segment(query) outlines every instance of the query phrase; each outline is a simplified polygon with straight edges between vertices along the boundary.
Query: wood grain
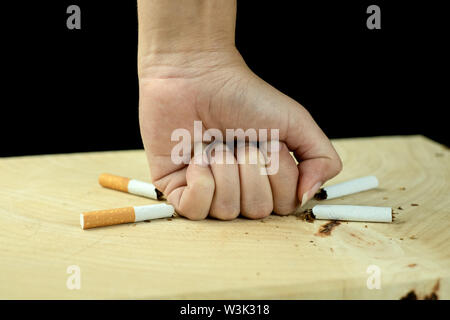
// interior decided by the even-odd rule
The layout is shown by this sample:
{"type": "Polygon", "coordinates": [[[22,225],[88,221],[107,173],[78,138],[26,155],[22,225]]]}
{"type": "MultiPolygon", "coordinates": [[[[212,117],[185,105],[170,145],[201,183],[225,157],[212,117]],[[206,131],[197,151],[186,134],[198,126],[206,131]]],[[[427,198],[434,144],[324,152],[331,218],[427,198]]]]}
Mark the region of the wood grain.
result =
{"type": "MultiPolygon", "coordinates": [[[[441,299],[450,299],[450,222],[450,155],[448,149],[421,136],[337,139],[334,143],[343,160],[345,170],[328,184],[374,173],[380,180],[380,188],[343,198],[326,201],[327,204],[346,204],[392,206],[398,214],[394,224],[345,222],[335,227],[330,236],[320,238],[314,234],[327,221],[303,222],[294,215],[286,217],[272,216],[260,221],[241,219],[225,222],[210,219],[195,222],[180,218],[86,230],[80,229],[79,212],[148,204],[155,201],[103,188],[97,182],[99,173],[106,172],[148,181],[149,174],[143,150],[129,151],[0,158],[0,299],[44,299],[201,298],[209,299],[224,298],[276,299],[280,298],[363,299],[400,299],[413,289],[420,299],[429,294],[438,283],[437,296],[441,299]],[[69,290],[66,286],[69,265],[78,265],[81,270],[81,290],[69,290]],[[369,290],[365,284],[369,275],[366,271],[371,264],[381,269],[381,289],[369,290]]],[[[312,207],[317,201],[311,201],[308,206],[312,207]]]]}

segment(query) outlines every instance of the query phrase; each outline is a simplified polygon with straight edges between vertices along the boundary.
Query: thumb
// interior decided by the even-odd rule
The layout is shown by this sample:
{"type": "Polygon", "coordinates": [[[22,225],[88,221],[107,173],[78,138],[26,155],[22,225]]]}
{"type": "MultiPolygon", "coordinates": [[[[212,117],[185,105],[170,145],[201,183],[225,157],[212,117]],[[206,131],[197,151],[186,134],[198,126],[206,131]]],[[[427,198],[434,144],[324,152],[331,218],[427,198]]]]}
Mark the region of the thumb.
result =
{"type": "Polygon", "coordinates": [[[301,202],[301,208],[312,198],[322,185],[324,183],[339,173],[341,169],[341,163],[339,159],[335,160],[328,158],[312,158],[314,159],[302,160],[298,165],[299,174],[298,197],[301,202]]]}
{"type": "Polygon", "coordinates": [[[288,147],[293,151],[298,163],[299,176],[298,193],[298,197],[301,202],[302,207],[310,200],[319,189],[323,183],[337,175],[342,169],[342,162],[339,156],[330,141],[311,116],[308,111],[298,104],[294,112],[291,113],[292,119],[295,123],[290,124],[289,129],[287,143],[288,147]]]}

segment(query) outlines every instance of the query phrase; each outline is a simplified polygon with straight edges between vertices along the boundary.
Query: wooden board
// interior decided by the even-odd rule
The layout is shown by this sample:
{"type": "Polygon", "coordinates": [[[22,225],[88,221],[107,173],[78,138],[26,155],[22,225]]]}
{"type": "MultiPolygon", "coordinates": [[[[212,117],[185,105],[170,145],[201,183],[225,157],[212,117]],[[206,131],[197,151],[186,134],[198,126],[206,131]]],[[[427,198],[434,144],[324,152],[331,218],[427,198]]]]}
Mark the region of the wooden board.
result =
{"type": "Polygon", "coordinates": [[[300,220],[294,215],[286,217],[272,216],[260,221],[241,219],[225,222],[210,219],[195,222],[179,218],[81,231],[78,214],[84,211],[147,204],[150,200],[102,188],[97,183],[97,176],[104,171],[139,179],[148,179],[149,174],[143,150],[36,156],[0,159],[0,299],[112,299],[145,298],[266,299],[316,298],[327,299],[399,299],[412,290],[421,299],[433,292],[441,299],[450,299],[450,161],[448,149],[421,136],[348,139],[333,141],[344,162],[344,171],[329,184],[374,173],[380,179],[380,188],[340,199],[328,200],[326,204],[344,204],[392,206],[398,214],[394,224],[384,224],[351,222],[338,225],[328,237],[314,235],[325,220],[308,223],[300,220]],[[66,285],[69,275],[65,272],[70,265],[79,265],[81,272],[81,290],[69,290],[66,285]],[[381,288],[369,290],[367,286],[368,267],[372,265],[380,270],[381,288]]]}

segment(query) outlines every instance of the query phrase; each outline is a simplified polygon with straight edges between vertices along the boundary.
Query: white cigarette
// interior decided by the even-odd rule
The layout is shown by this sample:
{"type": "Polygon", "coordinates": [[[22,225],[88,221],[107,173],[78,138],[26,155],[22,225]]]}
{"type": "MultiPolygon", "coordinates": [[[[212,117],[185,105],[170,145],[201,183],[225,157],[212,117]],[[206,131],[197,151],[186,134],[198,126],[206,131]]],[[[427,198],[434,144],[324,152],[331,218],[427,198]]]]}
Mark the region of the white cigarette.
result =
{"type": "Polygon", "coordinates": [[[356,221],[375,222],[392,222],[392,208],[388,207],[361,206],[347,205],[317,205],[312,208],[312,212],[315,219],[332,220],[356,221]]]}
{"type": "Polygon", "coordinates": [[[320,200],[327,199],[331,199],[364,191],[372,189],[377,188],[379,184],[378,179],[374,176],[365,176],[367,177],[362,177],[322,188],[320,190],[315,196],[315,198],[320,200]]]}
{"type": "Polygon", "coordinates": [[[112,225],[137,222],[162,218],[167,218],[172,217],[175,211],[173,206],[163,203],[161,204],[147,205],[104,210],[87,212],[80,214],[80,222],[82,229],[86,229],[104,226],[108,226],[112,225]]]}
{"type": "Polygon", "coordinates": [[[158,190],[156,188],[153,184],[137,180],[105,173],[99,176],[99,183],[104,187],[137,195],[142,196],[156,200],[161,200],[163,194],[158,190]]]}

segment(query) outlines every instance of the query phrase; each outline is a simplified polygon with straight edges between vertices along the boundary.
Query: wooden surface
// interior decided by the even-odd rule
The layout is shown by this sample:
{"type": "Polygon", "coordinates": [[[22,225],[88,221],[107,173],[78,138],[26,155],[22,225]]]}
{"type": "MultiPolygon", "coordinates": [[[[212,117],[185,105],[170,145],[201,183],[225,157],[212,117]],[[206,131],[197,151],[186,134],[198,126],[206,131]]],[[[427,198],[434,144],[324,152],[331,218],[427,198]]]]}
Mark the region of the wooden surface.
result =
{"type": "Polygon", "coordinates": [[[107,172],[139,179],[148,179],[148,169],[143,151],[109,152],[5,158],[0,159],[0,299],[177,298],[266,298],[399,299],[412,290],[420,299],[434,292],[441,299],[450,299],[450,161],[448,149],[421,136],[338,140],[333,142],[344,162],[344,171],[328,184],[371,174],[377,175],[381,188],[354,195],[321,203],[392,206],[398,214],[394,224],[384,224],[351,222],[338,225],[327,238],[316,236],[316,231],[327,221],[303,222],[294,215],[286,217],[273,216],[257,221],[243,219],[227,222],[208,219],[196,222],[179,218],[81,231],[78,214],[84,211],[147,204],[150,200],[102,188],[96,183],[99,173],[107,172]],[[78,265],[81,271],[81,290],[69,290],[66,286],[69,265],[78,265]],[[379,266],[381,273],[381,289],[368,290],[366,283],[369,275],[366,271],[369,265],[379,266]]]}

